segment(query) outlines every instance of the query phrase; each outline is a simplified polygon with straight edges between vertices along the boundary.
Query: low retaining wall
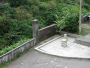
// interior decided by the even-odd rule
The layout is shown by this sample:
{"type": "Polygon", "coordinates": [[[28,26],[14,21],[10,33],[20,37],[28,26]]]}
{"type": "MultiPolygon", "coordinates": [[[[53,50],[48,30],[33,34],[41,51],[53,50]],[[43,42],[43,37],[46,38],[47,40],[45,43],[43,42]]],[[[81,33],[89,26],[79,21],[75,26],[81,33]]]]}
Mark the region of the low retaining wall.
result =
{"type": "Polygon", "coordinates": [[[39,29],[39,37],[38,35],[39,42],[44,40],[56,34],[56,24],[53,24],[51,25],[41,29],[39,29]]]}
{"type": "Polygon", "coordinates": [[[22,53],[29,49],[33,46],[34,46],[35,43],[33,38],[32,40],[31,38],[31,40],[25,43],[14,49],[5,54],[1,56],[0,57],[0,64],[3,63],[7,62],[11,60],[21,53],[22,53]]]}

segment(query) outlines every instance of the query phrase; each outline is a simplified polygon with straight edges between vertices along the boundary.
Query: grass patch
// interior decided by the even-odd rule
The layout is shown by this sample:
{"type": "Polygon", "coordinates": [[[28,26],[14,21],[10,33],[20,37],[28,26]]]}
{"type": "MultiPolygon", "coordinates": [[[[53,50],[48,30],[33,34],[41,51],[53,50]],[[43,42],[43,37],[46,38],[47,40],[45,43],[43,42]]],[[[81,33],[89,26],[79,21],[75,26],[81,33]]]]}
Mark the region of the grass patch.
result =
{"type": "Polygon", "coordinates": [[[90,33],[90,29],[88,29],[82,28],[81,33],[80,31],[80,35],[85,35],[89,33],[90,33]]]}
{"type": "Polygon", "coordinates": [[[2,64],[0,64],[0,68],[4,68],[4,65],[2,64]]]}

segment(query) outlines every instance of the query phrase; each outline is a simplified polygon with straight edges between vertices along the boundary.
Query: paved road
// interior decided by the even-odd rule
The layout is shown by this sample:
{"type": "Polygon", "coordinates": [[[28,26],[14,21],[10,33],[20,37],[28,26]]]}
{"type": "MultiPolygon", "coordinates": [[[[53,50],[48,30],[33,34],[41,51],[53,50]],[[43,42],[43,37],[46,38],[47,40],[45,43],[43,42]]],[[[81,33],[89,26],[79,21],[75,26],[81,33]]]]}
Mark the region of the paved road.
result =
{"type": "Polygon", "coordinates": [[[33,47],[32,49],[31,49],[25,54],[16,60],[14,61],[10,64],[5,67],[8,68],[90,68],[90,60],[81,59],[77,59],[63,58],[49,55],[45,54],[42,53],[35,50],[34,49],[33,47]]]}

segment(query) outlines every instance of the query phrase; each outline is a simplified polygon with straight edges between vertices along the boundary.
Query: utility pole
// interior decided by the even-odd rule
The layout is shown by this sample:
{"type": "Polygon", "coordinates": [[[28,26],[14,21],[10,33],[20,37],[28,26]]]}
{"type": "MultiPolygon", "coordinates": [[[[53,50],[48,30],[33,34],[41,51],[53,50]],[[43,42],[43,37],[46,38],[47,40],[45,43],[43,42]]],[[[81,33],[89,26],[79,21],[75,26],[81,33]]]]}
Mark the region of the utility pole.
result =
{"type": "Polygon", "coordinates": [[[79,18],[79,34],[81,32],[81,28],[82,18],[82,0],[80,0],[80,7],[79,18]]]}

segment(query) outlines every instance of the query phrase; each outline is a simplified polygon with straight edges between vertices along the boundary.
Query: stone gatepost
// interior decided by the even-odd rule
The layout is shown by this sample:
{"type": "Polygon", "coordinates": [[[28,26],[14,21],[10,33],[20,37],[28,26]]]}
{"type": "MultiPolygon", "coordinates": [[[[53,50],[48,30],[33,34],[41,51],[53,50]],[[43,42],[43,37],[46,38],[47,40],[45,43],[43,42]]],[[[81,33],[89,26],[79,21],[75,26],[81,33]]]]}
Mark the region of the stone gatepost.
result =
{"type": "Polygon", "coordinates": [[[35,40],[35,44],[37,44],[39,40],[38,38],[39,34],[39,24],[37,19],[34,19],[32,22],[32,27],[33,33],[33,37],[35,40]]]}

